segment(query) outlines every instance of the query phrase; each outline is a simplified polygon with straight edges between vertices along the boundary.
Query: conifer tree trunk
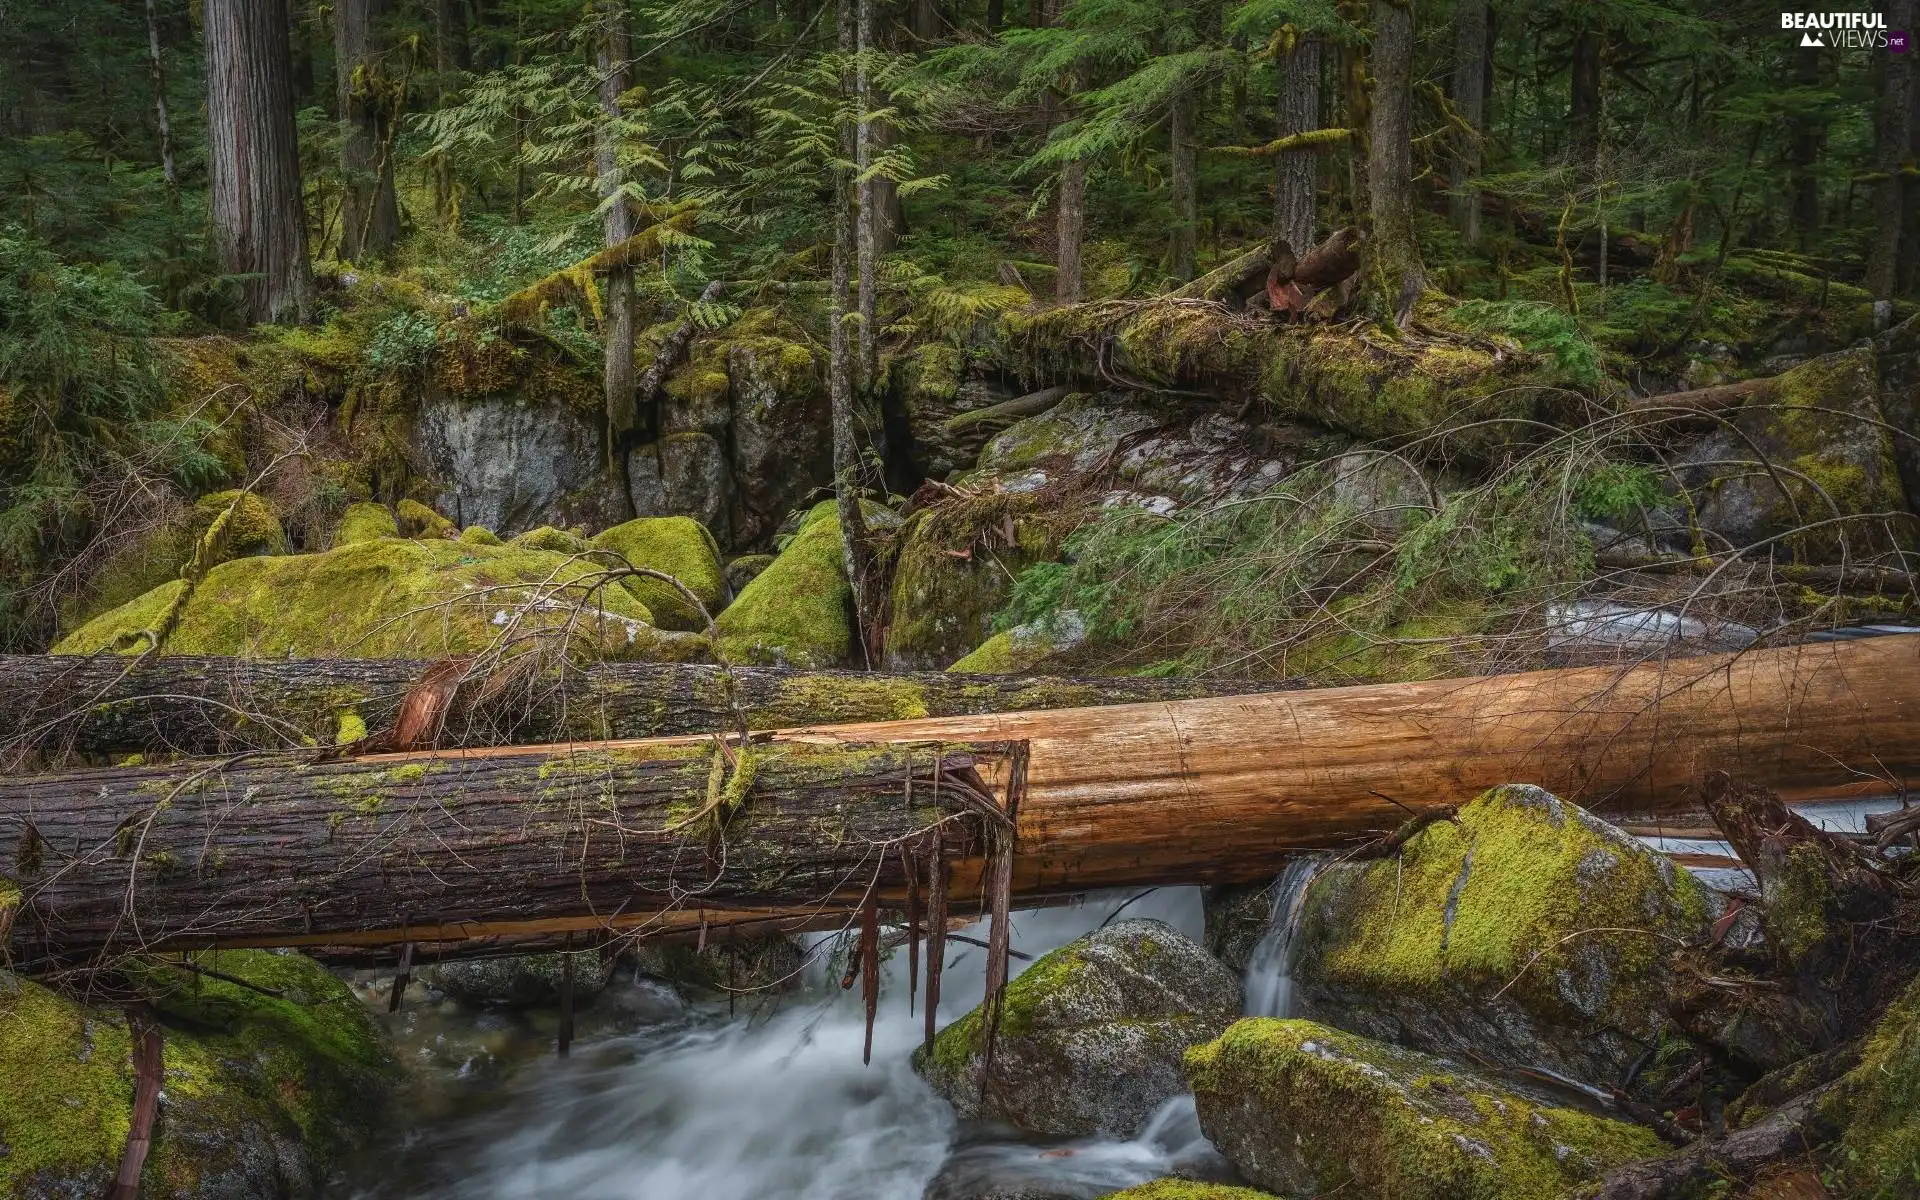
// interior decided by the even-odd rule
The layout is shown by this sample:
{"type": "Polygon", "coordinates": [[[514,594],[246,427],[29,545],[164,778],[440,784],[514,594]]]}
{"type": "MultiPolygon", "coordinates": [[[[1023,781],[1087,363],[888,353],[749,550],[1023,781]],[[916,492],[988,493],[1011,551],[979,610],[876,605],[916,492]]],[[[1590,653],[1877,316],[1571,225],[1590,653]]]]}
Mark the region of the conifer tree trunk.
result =
{"type": "Polygon", "coordinates": [[[170,204],[178,208],[178,181],[171,127],[166,99],[166,81],[161,51],[158,20],[155,0],[145,0],[150,70],[156,116],[156,125],[162,169],[170,204]]]}
{"type": "Polygon", "coordinates": [[[1396,322],[1405,322],[1424,288],[1425,278],[1414,220],[1411,137],[1411,75],[1414,15],[1411,0],[1375,0],[1371,74],[1374,81],[1369,118],[1368,182],[1372,228],[1370,240],[1377,276],[1375,283],[1396,322]]]}
{"type": "Polygon", "coordinates": [[[393,104],[378,56],[372,25],[384,10],[383,0],[334,0],[334,29],[337,96],[343,131],[341,146],[342,193],[340,258],[352,262],[382,258],[391,250],[399,230],[391,148],[393,104]]]}
{"type": "Polygon", "coordinates": [[[1173,102],[1169,123],[1170,155],[1170,183],[1173,221],[1169,242],[1170,273],[1179,283],[1191,280],[1196,272],[1197,232],[1195,117],[1194,97],[1190,88],[1183,88],[1173,102]]]}
{"type": "Polygon", "coordinates": [[[283,4],[244,0],[204,0],[204,33],[208,102],[207,140],[211,214],[219,260],[229,274],[250,276],[243,285],[242,315],[249,321],[307,320],[312,292],[293,105],[287,12],[283,4]]]}
{"type": "MultiPolygon", "coordinates": [[[[1275,233],[1300,255],[1313,245],[1317,214],[1317,156],[1309,149],[1276,154],[1274,164],[1275,182],[1274,213],[1275,233]]],[[[1322,38],[1310,34],[1301,39],[1287,59],[1278,99],[1278,134],[1283,137],[1320,128],[1322,38]]]]}
{"type": "Polygon", "coordinates": [[[988,0],[986,12],[986,31],[991,37],[998,34],[1004,22],[1004,0],[988,0]]]}
{"type": "MultiPolygon", "coordinates": [[[[1914,53],[1885,56],[1881,101],[1877,109],[1875,181],[1872,204],[1874,231],[1864,284],[1875,302],[1875,324],[1883,326],[1892,319],[1892,301],[1896,292],[1905,214],[1902,207],[1911,186],[1901,175],[1903,161],[1912,153],[1914,110],[1914,53]]],[[[1914,0],[1895,0],[1887,6],[1887,28],[1913,30],[1916,7],[1914,0]]]]}
{"type": "MultiPolygon", "coordinates": [[[[852,596],[855,640],[865,661],[871,624],[864,567],[867,536],[859,498],[859,459],[854,418],[854,365],[847,332],[846,303],[854,260],[857,256],[854,213],[856,187],[851,173],[841,167],[835,171],[834,220],[829,307],[829,370],[830,414],[837,514],[842,533],[842,562],[852,596]]],[[[870,0],[837,0],[838,42],[843,53],[855,50],[859,40],[854,6],[869,11],[870,0]]],[[[860,134],[857,116],[852,128],[844,123],[840,132],[843,159],[857,158],[860,134]]],[[[860,82],[842,77],[843,90],[857,90],[860,82]]]]}
{"type": "MultiPolygon", "coordinates": [[[[461,56],[456,49],[456,33],[460,20],[454,0],[435,0],[434,20],[435,71],[439,105],[444,108],[452,103],[453,75],[461,56]]],[[[450,156],[441,152],[435,160],[435,213],[440,220],[447,221],[453,213],[453,191],[450,156]]]]}
{"type": "MultiPolygon", "coordinates": [[[[1903,203],[1905,218],[1899,251],[1899,290],[1909,298],[1920,299],[1920,178],[1908,177],[1905,181],[1905,197],[1903,203]]],[[[1910,68],[1914,73],[1909,82],[1909,161],[1920,168],[1920,68],[1910,68]]]]}
{"type": "MultiPolygon", "coordinates": [[[[1485,0],[1466,0],[1456,8],[1455,49],[1449,97],[1458,115],[1478,133],[1484,133],[1487,72],[1488,5],[1485,0]]],[[[1480,235],[1481,197],[1467,185],[1478,174],[1481,164],[1481,146],[1477,138],[1463,137],[1449,171],[1450,194],[1448,215],[1468,246],[1478,245],[1480,235]]]]}
{"type": "Polygon", "coordinates": [[[911,0],[909,8],[909,31],[917,42],[924,44],[933,42],[941,37],[943,25],[938,0],[911,0]]]}
{"type": "Polygon", "coordinates": [[[1576,33],[1573,44],[1569,117],[1570,133],[1570,156],[1576,162],[1587,162],[1593,158],[1598,146],[1603,39],[1601,31],[1584,27],[1576,33]]]}
{"type": "Polygon", "coordinates": [[[1074,304],[1085,300],[1083,254],[1087,173],[1084,159],[1074,159],[1063,164],[1057,189],[1057,256],[1056,301],[1062,304],[1074,304]]]}
{"type": "MultiPolygon", "coordinates": [[[[609,455],[617,455],[621,440],[639,425],[635,392],[635,297],[633,268],[624,265],[608,272],[603,283],[605,320],[604,389],[609,455]]],[[[603,199],[619,193],[625,182],[619,155],[619,126],[622,116],[620,98],[629,86],[630,34],[627,0],[601,0],[597,41],[597,65],[600,76],[599,98],[603,118],[596,136],[595,156],[599,191],[603,199]]],[[[602,215],[604,243],[611,248],[634,234],[631,206],[624,201],[607,206],[602,215]]]]}
{"type": "MultiPolygon", "coordinates": [[[[1821,212],[1817,168],[1825,141],[1825,122],[1810,112],[1796,118],[1791,150],[1792,224],[1798,245],[1804,250],[1811,250],[1817,241],[1821,225],[1821,212]]],[[[1823,55],[1803,54],[1793,58],[1793,82],[1798,87],[1811,89],[1820,86],[1823,55]]]]}
{"type": "Polygon", "coordinates": [[[856,26],[855,95],[856,104],[855,157],[857,177],[857,301],[859,317],[858,334],[858,385],[863,392],[877,386],[874,377],[876,361],[874,326],[877,313],[877,297],[875,273],[875,181],[867,175],[873,159],[874,143],[870,114],[873,104],[871,75],[868,59],[873,43],[873,21],[872,0],[857,0],[856,26]]]}

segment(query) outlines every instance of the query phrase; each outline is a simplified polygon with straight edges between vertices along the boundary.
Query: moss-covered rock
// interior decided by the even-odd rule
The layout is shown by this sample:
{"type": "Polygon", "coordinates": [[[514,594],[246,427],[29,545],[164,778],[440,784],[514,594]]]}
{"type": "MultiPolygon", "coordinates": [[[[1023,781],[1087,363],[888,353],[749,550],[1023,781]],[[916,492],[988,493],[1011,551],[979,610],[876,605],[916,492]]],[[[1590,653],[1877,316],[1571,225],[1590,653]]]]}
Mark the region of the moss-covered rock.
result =
{"type": "Polygon", "coordinates": [[[483,526],[475,525],[468,527],[460,532],[456,540],[466,545],[491,546],[498,546],[506,544],[493,531],[483,526]]]}
{"type": "Polygon", "coordinates": [[[1082,645],[1087,640],[1084,622],[1077,612],[1065,611],[1041,620],[1027,623],[995,634],[946,668],[957,673],[998,674],[1020,674],[1034,671],[1055,656],[1065,654],[1082,645]]]}
{"type": "Polygon", "coordinates": [[[613,960],[597,951],[576,951],[462,960],[433,965],[420,971],[422,980],[462,1003],[478,1006],[526,1007],[558,1001],[567,958],[571,958],[574,970],[573,986],[576,998],[583,1000],[597,995],[607,983],[613,968],[613,960]]]}
{"type": "MultiPolygon", "coordinates": [[[[1812,522],[1905,510],[1907,501],[1896,459],[1895,434],[1884,422],[1874,346],[1865,344],[1813,359],[1781,375],[1768,403],[1750,406],[1735,416],[1733,429],[1720,429],[1701,440],[1682,457],[1682,474],[1698,525],[1710,535],[1710,549],[1745,545],[1812,522]]],[[[1853,522],[1795,536],[1788,545],[1816,561],[1831,560],[1851,546],[1855,554],[1886,546],[1886,538],[1875,522],[1853,522]]]]}
{"type": "Polygon", "coordinates": [[[884,656],[889,669],[938,670],[976,647],[991,634],[991,617],[1008,603],[1014,578],[1029,565],[1055,558],[1072,518],[1055,505],[1043,505],[1035,495],[995,490],[943,500],[910,515],[902,531],[892,585],[890,618],[884,656]]]}
{"type": "Polygon", "coordinates": [[[1203,1130],[1243,1176],[1257,1185],[1287,1195],[1345,1194],[1419,1200],[1561,1200],[1617,1164],[1664,1154],[1666,1147],[1646,1129],[1558,1106],[1491,1084],[1440,1059],[1305,1021],[1258,1018],[1237,1022],[1218,1039],[1189,1051],[1185,1060],[1203,1130]]]}
{"type": "Polygon", "coordinates": [[[751,554],[735,557],[727,562],[724,570],[725,580],[730,594],[737,595],[755,578],[774,562],[775,556],[771,554],[751,554]]]}
{"type": "Polygon", "coordinates": [[[1242,997],[1238,978],[1190,940],[1160,921],[1126,920],[1109,925],[1037,960],[1007,986],[988,1079],[982,1007],[940,1031],[931,1054],[917,1053],[914,1066],[965,1118],[999,1121],[1035,1134],[1132,1136],[1161,1103],[1183,1091],[1180,1063],[1185,1048],[1216,1036],[1240,1014],[1242,997]]]}
{"type": "Polygon", "coordinates": [[[741,664],[818,668],[849,665],[852,656],[851,593],[844,568],[840,524],[832,501],[823,501],[812,509],[802,527],[771,564],[750,583],[717,619],[718,651],[724,661],[741,664]]]}
{"type": "MultiPolygon", "coordinates": [[[[669,573],[696,596],[708,615],[719,613],[727,592],[716,543],[704,525],[688,517],[637,518],[602,532],[591,541],[592,548],[618,554],[631,565],[669,573]]],[[[705,631],[706,619],[678,590],[663,581],[650,578],[635,578],[624,581],[624,586],[644,604],[663,628],[705,631]]]]}
{"type": "Polygon", "coordinates": [[[577,533],[548,526],[541,526],[518,535],[506,542],[510,546],[567,555],[581,555],[591,548],[590,543],[577,533]]]}
{"type": "MultiPolygon", "coordinates": [[[[163,1026],[165,1081],[155,1139],[142,1179],[141,1195],[164,1199],[315,1195],[333,1167],[375,1133],[393,1071],[384,1039],[346,987],[306,958],[259,951],[229,952],[217,956],[217,970],[279,994],[268,995],[215,978],[157,965],[136,972],[136,983],[150,998],[163,1026]]],[[[130,1036],[120,1012],[83,1006],[0,972],[0,1147],[0,1197],[102,1195],[118,1164],[130,1125],[133,1084],[130,1036]]]]}
{"type": "Polygon", "coordinates": [[[1534,786],[1510,785],[1491,790],[1460,811],[1457,821],[1431,824],[1392,859],[1328,866],[1309,885],[1296,943],[1295,988],[1304,1015],[1438,1053],[1472,1053],[1518,1066],[1542,1067],[1608,1087],[1665,1031],[1670,956],[1676,942],[1704,931],[1710,902],[1692,876],[1616,828],[1534,786]]]}
{"type": "Polygon", "coordinates": [[[1846,1128],[1834,1163],[1849,1195],[1887,1200],[1920,1194],[1920,981],[1914,981],[1881,1020],[1862,1048],[1860,1061],[1826,1097],[1827,1114],[1843,1122],[1846,1128]]]}
{"type": "Polygon", "coordinates": [[[399,526],[394,513],[384,505],[370,502],[361,502],[348,505],[332,533],[331,546],[337,548],[399,535],[399,526]]]}
{"type": "Polygon", "coordinates": [[[395,511],[401,535],[412,538],[453,538],[458,536],[460,531],[454,523],[427,505],[409,498],[398,501],[395,511]]]}
{"type": "Polygon", "coordinates": [[[223,552],[215,556],[215,561],[225,561],[248,556],[282,554],[287,550],[286,536],[278,516],[270,502],[254,493],[230,490],[208,494],[194,504],[189,530],[190,547],[202,540],[213,524],[225,514],[225,529],[222,538],[223,552]]]}
{"type": "MultiPolygon", "coordinates": [[[[480,650],[492,642],[513,614],[544,596],[549,602],[526,616],[521,628],[549,624],[556,628],[566,620],[565,603],[584,599],[554,588],[595,571],[591,564],[546,550],[386,538],[311,555],[240,559],[213,568],[194,593],[164,650],[174,654],[342,657],[429,657],[480,650]]],[[[677,641],[653,628],[644,604],[616,587],[595,593],[599,615],[579,623],[580,650],[604,657],[645,657],[679,653],[677,641]]],[[[54,653],[135,652],[147,643],[141,634],[157,625],[184,584],[177,580],[92,620],[55,645],[54,653]]]]}
{"type": "Polygon", "coordinates": [[[1249,1188],[1229,1185],[1168,1178],[1102,1196],[1099,1200],[1278,1200],[1270,1193],[1249,1188]]]}

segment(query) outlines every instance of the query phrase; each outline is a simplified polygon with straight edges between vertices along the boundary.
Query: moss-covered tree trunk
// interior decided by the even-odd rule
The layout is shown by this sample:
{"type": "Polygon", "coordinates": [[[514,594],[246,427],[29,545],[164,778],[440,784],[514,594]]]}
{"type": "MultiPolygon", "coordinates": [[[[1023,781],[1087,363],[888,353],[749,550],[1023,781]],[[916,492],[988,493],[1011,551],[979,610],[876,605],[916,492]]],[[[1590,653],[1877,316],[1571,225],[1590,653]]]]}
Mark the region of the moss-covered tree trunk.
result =
{"type": "Polygon", "coordinates": [[[383,257],[391,250],[399,231],[392,148],[395,88],[383,69],[375,36],[375,22],[386,12],[385,0],[335,0],[334,33],[337,101],[342,123],[340,159],[342,190],[339,256],[350,263],[383,257]]]}
{"type": "MultiPolygon", "coordinates": [[[[1274,223],[1276,236],[1286,241],[1295,254],[1304,254],[1314,243],[1317,208],[1318,153],[1311,147],[1276,154],[1274,161],[1274,223]]],[[[1314,34],[1302,38],[1287,57],[1277,105],[1278,135],[1282,137],[1320,129],[1322,39],[1314,34]]]]}
{"type": "Polygon", "coordinates": [[[1370,101],[1367,181],[1371,219],[1370,245],[1378,300],[1397,322],[1405,322],[1424,288],[1425,275],[1414,219],[1411,137],[1411,79],[1414,21],[1412,0],[1375,0],[1373,7],[1375,26],[1371,53],[1373,85],[1370,101]]]}
{"type": "Polygon", "coordinates": [[[1488,6],[1485,0],[1467,0],[1455,9],[1455,42],[1450,81],[1450,99],[1457,114],[1475,133],[1462,136],[1456,155],[1449,166],[1449,217],[1467,245],[1476,246],[1480,240],[1481,195],[1469,186],[1479,172],[1481,160],[1480,135],[1484,133],[1485,96],[1488,78],[1488,6]]]}
{"type": "Polygon", "coordinates": [[[142,948],[223,945],[309,945],[378,935],[394,942],[542,930],[553,920],[635,917],[686,907],[844,905],[878,886],[898,892],[906,877],[905,859],[937,825],[950,858],[973,852],[1000,802],[982,778],[1011,748],[949,744],[718,744],[698,739],[688,744],[550,752],[515,750],[396,760],[378,756],[329,762],[257,757],[10,779],[0,785],[0,837],[17,903],[0,922],[0,946],[16,967],[90,961],[142,948]]]}
{"type": "MultiPolygon", "coordinates": [[[[603,202],[621,192],[625,183],[619,149],[623,116],[620,99],[630,85],[630,36],[627,0],[602,0],[597,17],[596,44],[601,120],[595,136],[595,162],[598,188],[603,202]]],[[[624,439],[639,427],[635,387],[635,293],[633,267],[621,264],[604,275],[604,398],[608,435],[608,453],[615,458],[624,439]]],[[[608,248],[622,244],[635,233],[632,211],[627,201],[607,204],[602,215],[603,237],[608,248]]]]}
{"type": "Polygon", "coordinates": [[[305,321],[310,315],[312,291],[291,78],[286,6],[254,0],[206,0],[203,11],[207,88],[207,145],[210,205],[216,253],[228,274],[244,277],[242,315],[249,321],[305,321]]]}

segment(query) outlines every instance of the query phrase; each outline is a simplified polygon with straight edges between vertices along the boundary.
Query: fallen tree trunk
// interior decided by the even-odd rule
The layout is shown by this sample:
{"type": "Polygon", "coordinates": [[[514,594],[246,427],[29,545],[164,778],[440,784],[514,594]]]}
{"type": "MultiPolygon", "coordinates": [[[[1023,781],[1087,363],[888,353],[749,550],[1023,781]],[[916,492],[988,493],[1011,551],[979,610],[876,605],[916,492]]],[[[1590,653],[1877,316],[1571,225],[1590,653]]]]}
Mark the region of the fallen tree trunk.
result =
{"type": "MultiPolygon", "coordinates": [[[[458,695],[438,744],[449,747],[638,738],[733,731],[743,717],[749,729],[1131,703],[1228,694],[1281,685],[1177,679],[1075,679],[928,673],[894,674],[681,664],[605,663],[521,682],[491,705],[463,706],[458,695]]],[[[131,753],[216,754],[332,743],[347,713],[373,732],[392,727],[402,699],[433,664],[406,660],[277,660],[158,656],[135,663],[126,657],[0,656],[0,770],[36,751],[56,760],[67,754],[122,755],[131,753]]]]}
{"type": "Polygon", "coordinates": [[[12,921],[11,958],[16,965],[99,963],[110,955],[164,946],[313,943],[372,929],[415,943],[489,934],[558,913],[617,917],[740,902],[790,908],[855,899],[873,888],[900,889],[909,855],[923,854],[937,825],[944,854],[957,858],[979,850],[985,824],[1006,819],[978,773],[1009,747],[907,742],[877,745],[708,741],[555,754],[530,752],[398,762],[379,756],[331,761],[272,756],[44,776],[8,783],[0,825],[12,848],[17,900],[0,886],[0,932],[12,921]]]}
{"type": "MultiPolygon", "coordinates": [[[[1031,755],[1018,815],[1011,890],[1023,900],[1096,888],[1264,879],[1287,850],[1339,846],[1399,826],[1411,810],[1462,802],[1496,783],[1528,781],[1612,815],[1694,810],[1706,772],[1725,768],[1792,797],[1883,782],[1893,792],[1920,772],[1920,636],[1887,637],[1644,664],[1082,709],[1037,711],[802,729],[779,735],[773,746],[860,747],[902,742],[1026,744],[1031,755]]],[[[684,740],[388,754],[299,769],[195,764],[0,780],[0,859],[22,893],[13,952],[71,956],[95,953],[115,900],[151,902],[172,871],[189,877],[182,895],[213,902],[229,829],[247,828],[237,852],[268,855],[286,894],[311,897],[265,925],[209,926],[194,910],[141,909],[140,930],[192,929],[194,944],[368,944],[634,926],[661,908],[843,909],[865,892],[864,876],[827,888],[829,869],[808,867],[820,853],[844,869],[844,847],[823,848],[805,821],[780,824],[756,776],[737,835],[755,841],[735,854],[731,827],[710,851],[734,871],[725,887],[686,895],[701,850],[679,838],[670,854],[633,816],[600,817],[595,805],[630,803],[602,786],[620,757],[710,752],[706,741],[684,740]],[[356,869],[328,884],[358,898],[377,893],[389,878],[431,879],[462,872],[482,849],[503,879],[484,915],[456,887],[358,909],[315,910],[313,855],[334,863],[327,835],[355,820],[389,832],[362,843],[356,869]],[[179,824],[188,801],[200,815],[168,858],[151,861],[142,833],[179,824]],[[559,825],[546,795],[550,779],[589,780],[564,795],[583,806],[574,826],[559,825]],[[604,855],[625,886],[620,902],[581,886],[578,877],[604,855]],[[373,808],[343,780],[385,780],[373,808]],[[470,842],[466,814],[489,835],[470,842]],[[234,770],[252,771],[245,786],[226,781],[234,770]],[[766,873],[739,873],[744,854],[766,873]],[[184,772],[207,773],[183,791],[184,772]]],[[[862,789],[853,775],[833,808],[832,838],[853,838],[861,851],[903,834],[900,791],[862,789]]],[[[953,863],[954,895],[977,895],[983,864],[974,856],[953,863]]],[[[1010,782],[997,758],[979,767],[989,789],[1004,797],[1010,782]]],[[[897,904],[905,893],[881,868],[882,903],[897,904]]]]}

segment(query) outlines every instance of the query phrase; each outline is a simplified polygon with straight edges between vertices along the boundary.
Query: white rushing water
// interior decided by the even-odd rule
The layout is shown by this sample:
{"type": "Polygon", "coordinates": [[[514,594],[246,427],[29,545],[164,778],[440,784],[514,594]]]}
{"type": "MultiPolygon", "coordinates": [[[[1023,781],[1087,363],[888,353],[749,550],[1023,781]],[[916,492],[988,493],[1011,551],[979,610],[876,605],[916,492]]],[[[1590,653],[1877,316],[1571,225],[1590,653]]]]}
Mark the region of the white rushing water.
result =
{"type": "MultiPolygon", "coordinates": [[[[581,1041],[567,1062],[543,1054],[421,1124],[362,1171],[351,1195],[366,1200],[398,1198],[633,1200],[686,1197],[696,1200],[918,1200],[937,1173],[947,1182],[1023,1183],[1063,1195],[1096,1196],[1218,1159],[1198,1129],[1190,1097],[1170,1101],[1135,1140],[1038,1144],[959,1127],[950,1108],[913,1073],[909,1057],[921,1038],[922,1020],[907,1013],[905,955],[897,952],[886,966],[871,1067],[861,1065],[863,1022],[858,990],[816,987],[799,997],[727,1018],[724,1003],[630,1034],[581,1041]]],[[[1013,947],[1035,956],[1100,926],[1129,896],[1096,897],[1078,906],[1015,913],[1013,947]]],[[[963,1015],[982,998],[984,950],[950,942],[940,1015],[943,1023],[963,1015]]],[[[1202,921],[1198,889],[1162,889],[1126,903],[1126,915],[1158,918],[1199,939],[1202,921]]]]}
{"type": "Polygon", "coordinates": [[[1245,977],[1245,1014],[1254,1017],[1285,1017],[1291,1015],[1293,995],[1292,974],[1300,914],[1308,885],[1324,861],[1318,856],[1301,855],[1289,860],[1272,887],[1273,905],[1268,927],[1250,954],[1245,977]]]}

